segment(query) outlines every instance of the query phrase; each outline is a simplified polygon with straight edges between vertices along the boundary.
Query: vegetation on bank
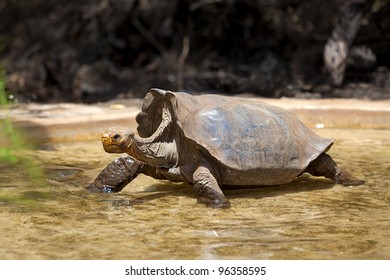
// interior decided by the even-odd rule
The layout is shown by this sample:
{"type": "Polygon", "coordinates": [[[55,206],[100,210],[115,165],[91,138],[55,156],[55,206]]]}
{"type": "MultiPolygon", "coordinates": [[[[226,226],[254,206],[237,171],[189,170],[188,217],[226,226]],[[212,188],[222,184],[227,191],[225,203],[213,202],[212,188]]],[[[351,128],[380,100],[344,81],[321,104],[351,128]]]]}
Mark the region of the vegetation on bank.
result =
{"type": "MultiPolygon", "coordinates": [[[[0,69],[0,168],[4,171],[3,176],[9,176],[8,173],[13,174],[11,178],[16,181],[4,180],[0,186],[6,188],[0,188],[0,203],[7,204],[17,205],[31,209],[36,208],[38,202],[31,195],[24,192],[20,193],[17,189],[12,188],[8,190],[8,185],[12,185],[22,179],[28,183],[30,185],[36,187],[44,186],[44,180],[43,171],[32,157],[24,153],[27,150],[33,148],[25,142],[25,135],[14,126],[10,117],[10,105],[8,101],[5,86],[4,70],[0,69]],[[23,179],[26,175],[27,180],[23,179]]],[[[37,191],[33,191],[34,196],[37,197],[37,191]]]]}
{"type": "Polygon", "coordinates": [[[17,131],[12,124],[11,120],[9,116],[9,106],[5,89],[5,77],[4,70],[0,68],[0,108],[1,106],[0,125],[1,128],[0,133],[0,162],[4,162],[14,164],[18,162],[18,158],[14,152],[20,149],[22,145],[21,137],[17,131]]]}

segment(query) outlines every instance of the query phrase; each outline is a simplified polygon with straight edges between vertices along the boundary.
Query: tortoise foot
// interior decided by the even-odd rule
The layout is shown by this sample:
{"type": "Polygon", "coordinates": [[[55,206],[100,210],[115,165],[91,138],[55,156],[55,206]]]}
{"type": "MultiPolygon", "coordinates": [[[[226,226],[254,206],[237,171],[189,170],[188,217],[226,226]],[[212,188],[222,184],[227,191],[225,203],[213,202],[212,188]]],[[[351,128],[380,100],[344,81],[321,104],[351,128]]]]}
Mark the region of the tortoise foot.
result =
{"type": "Polygon", "coordinates": [[[346,181],[341,183],[342,186],[357,186],[365,184],[365,181],[363,180],[355,179],[357,180],[346,181]]]}
{"type": "Polygon", "coordinates": [[[109,193],[120,192],[116,188],[108,186],[99,186],[101,185],[94,183],[96,182],[92,182],[91,184],[86,187],[87,190],[91,192],[100,193],[100,192],[105,193],[109,193]]]}
{"type": "Polygon", "coordinates": [[[221,199],[219,198],[211,199],[207,197],[198,197],[197,201],[200,203],[204,204],[209,207],[214,208],[230,208],[231,206],[230,201],[225,198],[221,199]]]}
{"type": "Polygon", "coordinates": [[[366,182],[363,180],[361,180],[356,178],[346,171],[340,168],[341,167],[336,167],[337,172],[336,170],[335,182],[344,186],[355,186],[362,185],[366,182]]]}

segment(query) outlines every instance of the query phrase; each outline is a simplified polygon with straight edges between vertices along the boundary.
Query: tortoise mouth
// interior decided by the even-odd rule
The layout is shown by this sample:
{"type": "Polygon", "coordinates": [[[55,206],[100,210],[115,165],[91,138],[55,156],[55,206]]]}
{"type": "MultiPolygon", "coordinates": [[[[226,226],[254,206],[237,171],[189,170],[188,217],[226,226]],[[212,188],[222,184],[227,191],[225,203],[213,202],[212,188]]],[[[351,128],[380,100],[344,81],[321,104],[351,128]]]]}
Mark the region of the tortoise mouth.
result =
{"type": "Polygon", "coordinates": [[[102,133],[101,134],[101,140],[104,150],[109,153],[119,153],[123,152],[121,148],[121,143],[115,140],[119,140],[120,139],[115,139],[115,136],[110,135],[109,133],[104,132],[102,133]]]}
{"type": "Polygon", "coordinates": [[[107,133],[101,133],[101,141],[104,147],[109,146],[113,145],[112,140],[109,134],[107,133]]]}
{"type": "Polygon", "coordinates": [[[103,144],[110,144],[111,142],[111,138],[109,134],[104,132],[102,133],[101,134],[101,140],[103,144]]]}

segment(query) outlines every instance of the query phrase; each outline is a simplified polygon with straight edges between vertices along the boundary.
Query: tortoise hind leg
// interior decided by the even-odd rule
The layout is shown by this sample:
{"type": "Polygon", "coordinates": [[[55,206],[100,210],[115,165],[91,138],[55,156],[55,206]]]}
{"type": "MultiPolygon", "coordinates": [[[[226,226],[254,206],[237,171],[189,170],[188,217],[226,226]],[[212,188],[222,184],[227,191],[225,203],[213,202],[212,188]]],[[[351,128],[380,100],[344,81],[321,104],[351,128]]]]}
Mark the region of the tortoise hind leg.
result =
{"type": "Polygon", "coordinates": [[[336,162],[328,155],[324,153],[322,153],[314,160],[308,166],[305,171],[314,176],[323,176],[331,179],[336,183],[345,186],[359,185],[364,184],[364,181],[356,178],[346,171],[341,168],[337,166],[336,162]]]}

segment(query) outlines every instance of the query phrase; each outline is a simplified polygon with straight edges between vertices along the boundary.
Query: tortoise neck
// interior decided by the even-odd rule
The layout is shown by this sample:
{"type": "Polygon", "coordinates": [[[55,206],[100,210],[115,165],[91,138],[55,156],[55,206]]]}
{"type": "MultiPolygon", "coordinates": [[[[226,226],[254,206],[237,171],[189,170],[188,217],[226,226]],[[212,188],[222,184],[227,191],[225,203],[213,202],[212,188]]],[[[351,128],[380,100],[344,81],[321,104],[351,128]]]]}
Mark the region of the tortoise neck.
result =
{"type": "Polygon", "coordinates": [[[130,153],[129,154],[142,161],[152,166],[169,168],[175,166],[177,162],[176,149],[176,141],[168,142],[152,142],[150,143],[140,142],[135,139],[133,143],[129,149],[130,153]]]}
{"type": "Polygon", "coordinates": [[[173,130],[172,129],[172,117],[168,108],[164,105],[162,112],[162,120],[159,126],[153,134],[149,137],[143,138],[132,134],[128,149],[131,155],[140,160],[148,164],[153,166],[170,168],[177,164],[177,152],[176,143],[173,130]]]}

